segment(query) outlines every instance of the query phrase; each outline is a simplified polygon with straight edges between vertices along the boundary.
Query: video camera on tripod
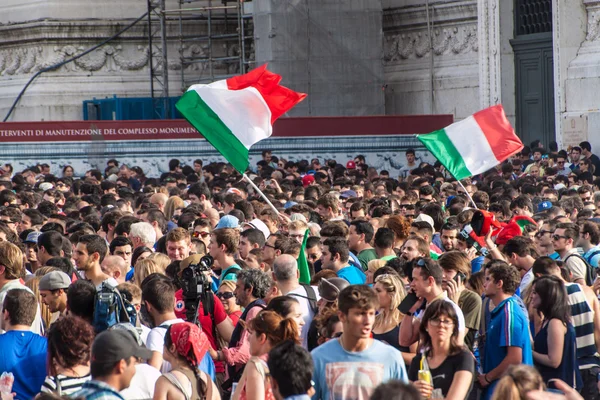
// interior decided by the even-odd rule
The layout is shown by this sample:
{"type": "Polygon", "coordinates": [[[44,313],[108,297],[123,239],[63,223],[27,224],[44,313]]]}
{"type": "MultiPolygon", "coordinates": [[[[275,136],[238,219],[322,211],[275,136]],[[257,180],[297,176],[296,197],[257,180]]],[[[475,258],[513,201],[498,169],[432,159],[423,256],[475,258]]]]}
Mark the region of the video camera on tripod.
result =
{"type": "Polygon", "coordinates": [[[182,289],[184,302],[186,310],[186,317],[187,321],[198,324],[198,304],[201,303],[203,307],[204,315],[211,315],[214,309],[213,298],[213,294],[211,288],[211,283],[206,272],[212,272],[212,266],[214,261],[213,257],[209,255],[204,255],[198,264],[191,264],[181,272],[181,278],[179,278],[179,283],[182,289]]]}

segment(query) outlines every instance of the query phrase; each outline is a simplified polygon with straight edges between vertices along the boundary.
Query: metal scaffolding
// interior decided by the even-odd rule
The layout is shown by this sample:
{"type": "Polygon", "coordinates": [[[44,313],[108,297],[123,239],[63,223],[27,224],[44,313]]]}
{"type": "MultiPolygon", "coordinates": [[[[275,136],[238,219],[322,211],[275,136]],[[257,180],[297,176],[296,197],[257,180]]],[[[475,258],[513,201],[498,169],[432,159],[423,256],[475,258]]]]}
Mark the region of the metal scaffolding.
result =
{"type": "Polygon", "coordinates": [[[165,0],[147,0],[148,14],[148,46],[149,58],[150,80],[150,96],[151,94],[154,117],[158,119],[167,119],[171,117],[169,103],[169,88],[167,46],[167,24],[165,11],[165,0]]]}
{"type": "Polygon", "coordinates": [[[166,9],[165,0],[148,0],[148,39],[150,51],[150,70],[151,92],[157,114],[162,118],[169,118],[169,69],[180,74],[180,90],[170,95],[178,95],[184,92],[191,84],[211,82],[247,72],[254,65],[253,46],[252,1],[239,0],[178,0],[178,8],[166,9]],[[169,64],[167,54],[168,45],[171,49],[176,48],[179,53],[179,64],[173,61],[169,64]],[[173,32],[174,24],[178,24],[178,36],[168,34],[169,26],[173,32]]]}
{"type": "Polygon", "coordinates": [[[230,77],[247,71],[247,67],[251,62],[250,50],[253,38],[253,33],[251,23],[252,15],[248,5],[253,3],[240,0],[179,0],[179,9],[166,11],[178,14],[179,20],[179,43],[181,78],[181,91],[185,90],[194,83],[209,82],[230,77]]]}

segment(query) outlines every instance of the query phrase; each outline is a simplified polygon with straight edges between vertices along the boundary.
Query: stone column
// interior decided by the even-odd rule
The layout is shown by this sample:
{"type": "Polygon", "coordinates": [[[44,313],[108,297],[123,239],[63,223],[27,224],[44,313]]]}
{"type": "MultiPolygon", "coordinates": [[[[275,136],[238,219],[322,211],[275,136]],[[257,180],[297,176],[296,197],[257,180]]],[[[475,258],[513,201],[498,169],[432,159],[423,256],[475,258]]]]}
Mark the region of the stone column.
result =
{"type": "Polygon", "coordinates": [[[283,76],[282,84],[299,91],[308,93],[308,98],[289,112],[292,116],[359,115],[369,115],[384,114],[382,10],[381,0],[300,0],[292,1],[270,0],[253,0],[254,16],[256,60],[257,65],[268,62],[270,69],[283,76]]]}
{"type": "Polygon", "coordinates": [[[593,151],[597,154],[600,149],[600,114],[599,110],[600,104],[598,94],[600,90],[600,1],[595,0],[572,1],[567,4],[559,0],[554,0],[553,9],[555,36],[555,62],[557,91],[556,95],[557,127],[557,139],[560,145],[567,128],[563,125],[572,117],[587,116],[588,123],[587,127],[582,127],[588,131],[588,139],[592,145],[593,151]]]}

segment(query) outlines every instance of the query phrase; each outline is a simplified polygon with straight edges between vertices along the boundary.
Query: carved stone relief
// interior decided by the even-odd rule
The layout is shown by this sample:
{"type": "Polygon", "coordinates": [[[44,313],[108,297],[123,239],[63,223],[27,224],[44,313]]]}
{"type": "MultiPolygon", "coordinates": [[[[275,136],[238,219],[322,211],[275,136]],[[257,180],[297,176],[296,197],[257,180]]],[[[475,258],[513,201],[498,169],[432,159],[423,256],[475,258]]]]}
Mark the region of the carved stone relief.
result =
{"type": "MultiPolygon", "coordinates": [[[[396,63],[402,60],[423,58],[431,52],[429,36],[426,29],[408,33],[398,33],[386,35],[384,40],[384,62],[388,64],[396,63]]],[[[474,52],[478,52],[478,45],[477,24],[470,24],[468,25],[433,29],[433,51],[436,56],[447,55],[461,55],[474,52]]]]}

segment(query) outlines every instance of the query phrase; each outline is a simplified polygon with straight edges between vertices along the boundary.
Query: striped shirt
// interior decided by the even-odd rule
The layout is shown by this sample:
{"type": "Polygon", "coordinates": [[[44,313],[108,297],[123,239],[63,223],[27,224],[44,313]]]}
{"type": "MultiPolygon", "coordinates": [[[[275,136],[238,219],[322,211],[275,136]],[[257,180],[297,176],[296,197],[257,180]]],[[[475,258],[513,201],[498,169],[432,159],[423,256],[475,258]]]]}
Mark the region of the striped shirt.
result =
{"type": "Polygon", "coordinates": [[[577,356],[579,363],[579,370],[588,369],[599,365],[599,361],[598,354],[595,342],[594,331],[594,313],[587,300],[585,293],[579,284],[573,283],[565,283],[568,296],[568,302],[571,308],[572,321],[575,329],[577,346],[577,356]]]}
{"type": "Polygon", "coordinates": [[[90,374],[80,377],[70,377],[59,374],[56,377],[52,376],[48,376],[42,385],[41,392],[48,393],[54,393],[58,394],[62,396],[67,395],[71,395],[76,392],[82,389],[84,383],[91,380],[90,374]],[[57,388],[56,380],[58,380],[60,388],[60,394],[57,388]]]}

